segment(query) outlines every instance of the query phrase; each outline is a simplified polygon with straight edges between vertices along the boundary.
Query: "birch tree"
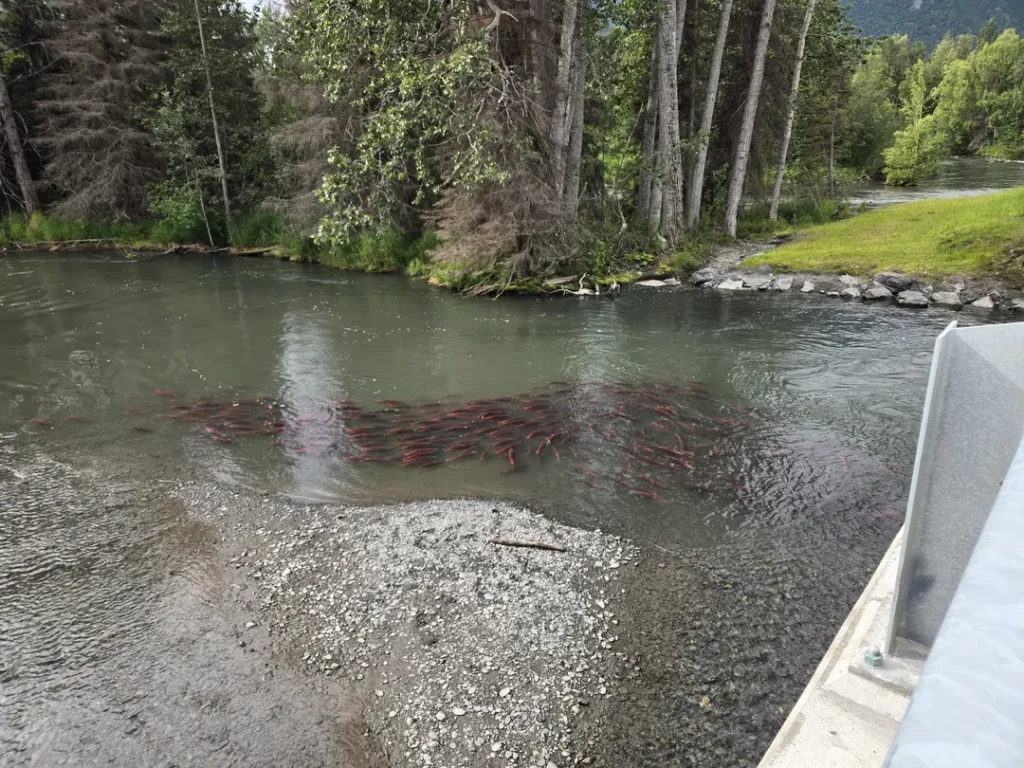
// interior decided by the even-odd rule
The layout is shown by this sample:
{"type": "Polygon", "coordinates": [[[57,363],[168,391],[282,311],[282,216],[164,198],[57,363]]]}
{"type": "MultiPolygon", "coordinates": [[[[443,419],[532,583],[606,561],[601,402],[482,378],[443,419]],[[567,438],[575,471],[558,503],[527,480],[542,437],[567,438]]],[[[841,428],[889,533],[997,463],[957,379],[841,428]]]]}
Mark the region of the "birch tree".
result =
{"type": "MultiPolygon", "coordinates": [[[[647,79],[648,86],[644,107],[644,117],[641,148],[641,164],[637,201],[637,210],[642,220],[648,220],[651,212],[651,201],[658,109],[658,84],[656,75],[657,65],[657,44],[652,45],[650,73],[647,79]]],[[[660,200],[659,202],[658,216],[660,222],[660,200]]]]}
{"type": "Polygon", "coordinates": [[[565,177],[572,123],[572,105],[571,80],[576,48],[578,15],[582,0],[566,0],[562,19],[557,69],[554,91],[554,105],[552,111],[550,140],[552,147],[552,181],[557,196],[561,198],[564,193],[565,177]]]}
{"type": "Polygon", "coordinates": [[[775,181],[771,201],[769,219],[773,222],[777,221],[780,198],[788,159],[788,154],[793,131],[798,101],[802,70],[805,56],[807,36],[812,22],[817,0],[808,0],[808,2],[798,43],[785,125],[781,145],[775,181]]]}
{"type": "Polygon", "coordinates": [[[685,24],[686,0],[667,0],[661,9],[657,27],[657,145],[657,155],[652,186],[649,220],[652,229],[660,229],[669,245],[675,245],[679,234],[679,223],[682,212],[682,186],[678,86],[678,68],[680,16],[685,24]]]}
{"type": "Polygon", "coordinates": [[[687,224],[690,229],[697,227],[700,217],[704,178],[711,135],[714,124],[714,115],[718,94],[725,49],[729,30],[733,4],[733,0],[723,0],[717,34],[711,62],[702,121],[697,141],[697,154],[692,173],[690,191],[688,197],[687,224]]]}
{"type": "Polygon", "coordinates": [[[26,214],[30,216],[40,208],[39,197],[25,155],[21,136],[16,122],[16,118],[4,75],[0,69],[0,120],[12,159],[26,214]]]}
{"type": "Polygon", "coordinates": [[[761,97],[765,69],[777,0],[765,0],[750,83],[742,119],[741,131],[735,153],[730,176],[725,218],[725,233],[734,238],[737,232],[739,211],[745,186],[746,174],[755,124],[761,97]]]}
{"type": "Polygon", "coordinates": [[[565,181],[564,202],[566,213],[575,214],[579,202],[582,159],[585,93],[587,63],[581,40],[576,40],[577,60],[571,86],[571,121],[565,181]]]}
{"type": "Polygon", "coordinates": [[[195,0],[195,9],[200,45],[205,73],[213,133],[215,140],[225,215],[225,222],[230,228],[231,218],[231,207],[225,156],[217,114],[213,84],[207,51],[199,0],[195,0]]]}

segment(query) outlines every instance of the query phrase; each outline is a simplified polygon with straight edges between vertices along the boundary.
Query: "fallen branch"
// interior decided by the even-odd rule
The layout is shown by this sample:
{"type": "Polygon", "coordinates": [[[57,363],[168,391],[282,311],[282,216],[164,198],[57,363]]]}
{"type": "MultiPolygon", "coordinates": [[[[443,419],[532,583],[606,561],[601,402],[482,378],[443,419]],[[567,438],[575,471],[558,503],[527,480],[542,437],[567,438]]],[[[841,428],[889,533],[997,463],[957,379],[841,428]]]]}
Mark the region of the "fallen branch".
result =
{"type": "Polygon", "coordinates": [[[567,552],[566,548],[560,545],[534,541],[493,538],[490,543],[497,545],[518,548],[528,548],[559,552],[567,552]]]}

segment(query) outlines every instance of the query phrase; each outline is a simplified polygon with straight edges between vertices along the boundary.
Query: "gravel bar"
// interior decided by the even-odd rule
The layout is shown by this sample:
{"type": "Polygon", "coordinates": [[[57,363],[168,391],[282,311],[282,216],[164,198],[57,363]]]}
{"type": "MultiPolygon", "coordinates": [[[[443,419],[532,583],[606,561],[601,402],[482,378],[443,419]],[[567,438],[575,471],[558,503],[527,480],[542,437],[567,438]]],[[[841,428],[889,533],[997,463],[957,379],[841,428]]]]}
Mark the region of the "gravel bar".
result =
{"type": "Polygon", "coordinates": [[[613,535],[561,526],[520,507],[484,501],[433,501],[366,507],[302,504],[278,497],[229,491],[193,481],[179,485],[175,493],[193,516],[214,524],[231,542],[230,563],[247,574],[252,629],[265,625],[281,649],[312,673],[348,680],[363,704],[366,724],[381,753],[377,762],[390,766],[559,766],[594,763],[593,740],[582,738],[592,701],[613,696],[619,687],[615,675],[630,665],[618,649],[619,627],[612,603],[623,591],[621,575],[636,566],[638,551],[613,535]],[[564,546],[565,552],[498,545],[493,539],[564,546]]]}

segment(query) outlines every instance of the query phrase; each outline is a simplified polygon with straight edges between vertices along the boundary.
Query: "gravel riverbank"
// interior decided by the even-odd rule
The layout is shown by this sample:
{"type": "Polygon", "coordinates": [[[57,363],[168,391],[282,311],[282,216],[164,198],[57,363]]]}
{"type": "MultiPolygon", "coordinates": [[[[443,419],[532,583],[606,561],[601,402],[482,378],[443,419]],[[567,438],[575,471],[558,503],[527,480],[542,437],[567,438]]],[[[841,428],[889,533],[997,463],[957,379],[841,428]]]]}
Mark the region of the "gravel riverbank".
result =
{"type": "Polygon", "coordinates": [[[243,596],[250,631],[268,629],[278,650],[314,676],[341,679],[356,695],[380,766],[756,766],[870,574],[886,536],[854,543],[825,540],[811,531],[705,549],[670,551],[653,543],[634,545],[605,533],[565,527],[517,506],[486,501],[431,501],[372,507],[306,504],[198,483],[179,484],[174,492],[190,512],[224,532],[226,553],[251,587],[243,596]],[[508,548],[490,543],[495,537],[559,544],[566,552],[508,548]]]}
{"type": "Polygon", "coordinates": [[[248,604],[255,616],[245,625],[252,631],[265,624],[280,648],[313,674],[344,679],[358,694],[367,724],[380,748],[382,766],[554,765],[594,763],[593,743],[576,737],[593,701],[615,694],[619,687],[613,675],[623,666],[615,604],[622,591],[621,572],[634,567],[637,551],[613,536],[561,526],[513,505],[471,501],[432,501],[363,508],[296,504],[283,499],[225,492],[199,484],[183,484],[175,490],[192,514],[212,522],[241,548],[231,559],[253,585],[248,604]],[[492,544],[494,538],[558,545],[564,552],[492,544]]]}

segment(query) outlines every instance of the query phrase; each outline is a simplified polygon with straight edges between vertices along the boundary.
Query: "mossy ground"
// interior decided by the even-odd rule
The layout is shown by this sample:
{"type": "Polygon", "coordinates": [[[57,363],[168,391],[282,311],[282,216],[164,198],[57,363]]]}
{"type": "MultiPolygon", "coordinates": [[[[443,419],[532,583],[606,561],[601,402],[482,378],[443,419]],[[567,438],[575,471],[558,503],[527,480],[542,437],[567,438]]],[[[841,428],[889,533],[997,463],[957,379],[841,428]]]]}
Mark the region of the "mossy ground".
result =
{"type": "Polygon", "coordinates": [[[862,214],[850,219],[808,228],[797,232],[791,242],[777,249],[743,262],[744,267],[768,265],[780,271],[867,274],[889,271],[939,278],[956,275],[998,277],[1016,284],[1024,283],[1024,187],[1009,191],[973,198],[927,201],[889,207],[862,214]]]}

